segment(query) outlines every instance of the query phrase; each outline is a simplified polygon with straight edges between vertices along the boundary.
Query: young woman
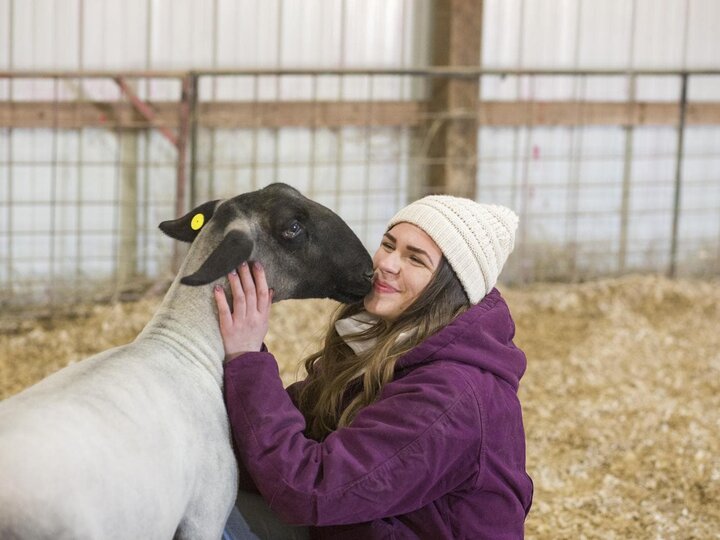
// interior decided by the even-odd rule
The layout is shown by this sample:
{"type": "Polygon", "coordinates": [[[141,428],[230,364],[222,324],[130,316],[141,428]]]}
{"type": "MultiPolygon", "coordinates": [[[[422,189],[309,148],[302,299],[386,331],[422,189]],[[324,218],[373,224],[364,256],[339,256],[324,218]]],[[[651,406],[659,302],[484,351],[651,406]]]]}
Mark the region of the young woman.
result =
{"type": "MultiPolygon", "coordinates": [[[[493,286],[513,246],[518,217],[507,208],[442,195],[425,197],[405,207],[392,218],[373,259],[375,272],[372,289],[363,302],[340,308],[328,332],[323,349],[306,360],[307,378],[284,390],[274,357],[263,348],[272,296],[260,264],[244,265],[229,277],[233,296],[232,313],[221,287],[215,293],[226,355],[225,397],[240,465],[242,488],[257,487],[277,521],[310,527],[292,531],[297,537],[308,532],[312,538],[467,538],[472,539],[523,538],[524,521],[532,500],[532,482],[525,469],[525,438],[517,389],[526,365],[524,353],[513,345],[514,325],[505,301],[493,286]]],[[[227,537],[238,537],[244,521],[236,511],[228,524],[227,537]]],[[[266,518],[252,528],[262,536],[279,537],[266,518]]],[[[261,510],[256,507],[239,509],[251,524],[261,510]]]]}

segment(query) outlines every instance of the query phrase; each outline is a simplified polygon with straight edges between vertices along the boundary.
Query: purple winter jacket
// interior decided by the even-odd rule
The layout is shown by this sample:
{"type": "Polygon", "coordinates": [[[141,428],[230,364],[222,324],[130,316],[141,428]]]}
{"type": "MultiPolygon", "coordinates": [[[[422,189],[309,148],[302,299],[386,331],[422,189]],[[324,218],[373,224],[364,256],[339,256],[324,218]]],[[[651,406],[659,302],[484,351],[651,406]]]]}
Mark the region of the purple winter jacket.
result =
{"type": "Polygon", "coordinates": [[[525,469],[525,439],[517,388],[526,365],[524,353],[513,345],[514,326],[507,305],[495,288],[482,301],[455,319],[452,323],[414,348],[397,362],[394,380],[384,386],[378,400],[360,411],[351,424],[332,433],[321,443],[304,436],[305,421],[282,384],[274,357],[267,352],[245,353],[225,366],[225,398],[241,468],[241,478],[248,473],[269,505],[286,523],[310,525],[312,538],[522,539],[525,519],[531,505],[533,484],[525,469]]]}

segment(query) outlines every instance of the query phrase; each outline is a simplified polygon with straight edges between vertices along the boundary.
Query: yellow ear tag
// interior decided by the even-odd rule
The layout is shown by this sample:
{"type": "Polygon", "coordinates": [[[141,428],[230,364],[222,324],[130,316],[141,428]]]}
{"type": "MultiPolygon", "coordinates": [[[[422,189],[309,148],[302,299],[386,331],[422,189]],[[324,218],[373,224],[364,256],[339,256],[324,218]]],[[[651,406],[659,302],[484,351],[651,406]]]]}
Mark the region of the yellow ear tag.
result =
{"type": "Polygon", "coordinates": [[[204,222],[204,216],[202,213],[198,213],[192,218],[191,223],[191,228],[196,231],[200,229],[203,226],[204,222]]]}

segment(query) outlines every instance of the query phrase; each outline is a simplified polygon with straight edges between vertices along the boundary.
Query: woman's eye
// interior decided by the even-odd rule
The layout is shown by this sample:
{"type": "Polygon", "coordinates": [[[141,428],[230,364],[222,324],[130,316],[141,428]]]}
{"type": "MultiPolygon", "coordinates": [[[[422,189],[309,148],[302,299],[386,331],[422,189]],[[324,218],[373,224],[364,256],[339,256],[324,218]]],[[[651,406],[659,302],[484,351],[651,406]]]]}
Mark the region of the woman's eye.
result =
{"type": "Polygon", "coordinates": [[[413,256],[410,259],[413,263],[422,265],[423,263],[424,262],[417,257],[413,256]]]}
{"type": "Polygon", "coordinates": [[[388,250],[392,250],[393,248],[393,247],[390,243],[386,242],[383,242],[381,243],[382,247],[383,247],[388,250]]]}
{"type": "Polygon", "coordinates": [[[289,240],[294,238],[298,236],[303,230],[303,229],[299,222],[295,221],[290,224],[290,226],[281,233],[284,238],[289,240]]]}

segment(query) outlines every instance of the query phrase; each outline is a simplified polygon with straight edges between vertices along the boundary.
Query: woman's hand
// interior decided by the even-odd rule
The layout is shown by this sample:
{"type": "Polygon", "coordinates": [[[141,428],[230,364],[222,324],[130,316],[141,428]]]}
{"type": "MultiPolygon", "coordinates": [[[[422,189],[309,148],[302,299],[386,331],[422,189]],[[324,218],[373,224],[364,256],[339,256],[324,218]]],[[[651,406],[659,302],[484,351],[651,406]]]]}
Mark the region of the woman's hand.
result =
{"type": "Polygon", "coordinates": [[[259,352],[268,329],[270,308],[272,300],[272,290],[268,289],[265,273],[260,263],[252,262],[252,272],[248,263],[244,263],[235,271],[228,275],[232,294],[233,308],[231,312],[224,290],[219,284],[214,287],[214,294],[218,309],[220,330],[224,346],[226,362],[245,352],[259,352]]]}

